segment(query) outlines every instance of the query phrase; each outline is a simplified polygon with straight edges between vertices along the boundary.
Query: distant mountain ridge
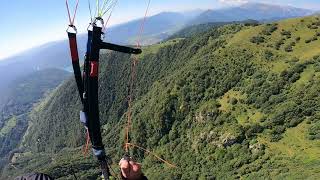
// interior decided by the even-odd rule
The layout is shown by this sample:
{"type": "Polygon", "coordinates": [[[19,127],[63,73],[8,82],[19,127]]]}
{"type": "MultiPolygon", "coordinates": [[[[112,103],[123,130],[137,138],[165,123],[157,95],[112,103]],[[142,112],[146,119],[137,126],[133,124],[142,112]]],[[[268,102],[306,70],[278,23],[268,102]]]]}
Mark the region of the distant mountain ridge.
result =
{"type": "MultiPolygon", "coordinates": [[[[143,36],[154,36],[158,35],[160,40],[161,36],[167,36],[171,35],[174,30],[180,28],[186,24],[192,17],[187,16],[182,13],[172,12],[165,12],[149,17],[147,21],[145,22],[143,36]]],[[[126,44],[134,44],[136,39],[139,34],[142,19],[137,19],[139,20],[134,20],[127,23],[123,24],[110,28],[107,32],[106,41],[110,41],[115,43],[126,44]]],[[[151,44],[146,42],[143,44],[151,44]]]]}
{"type": "MultiPolygon", "coordinates": [[[[143,46],[160,42],[168,38],[180,30],[191,25],[212,22],[226,22],[241,21],[249,19],[264,20],[277,20],[292,17],[309,15],[313,11],[304,9],[285,6],[281,6],[255,3],[249,3],[240,6],[226,9],[202,11],[203,10],[198,10],[182,12],[163,12],[155,15],[148,18],[145,25],[144,32],[141,38],[143,46]]],[[[48,68],[70,69],[71,66],[69,54],[69,49],[67,40],[61,40],[63,41],[52,42],[35,48],[13,57],[8,58],[0,63],[0,68],[5,69],[0,72],[0,92],[9,91],[8,86],[12,81],[29,73],[48,68]]],[[[105,41],[122,44],[135,44],[141,22],[141,19],[137,19],[132,21],[108,28],[105,41]]],[[[86,34],[80,34],[78,37],[78,45],[80,58],[84,56],[86,41],[87,41],[86,34]]],[[[3,100],[0,96],[0,107],[3,100]]]]}
{"type": "Polygon", "coordinates": [[[207,22],[216,22],[237,21],[241,21],[249,19],[260,20],[281,19],[311,15],[314,11],[306,9],[292,7],[290,6],[284,6],[268,4],[260,3],[247,3],[242,5],[234,7],[224,9],[214,10],[208,10],[193,20],[193,24],[199,24],[207,22]]]}
{"type": "MultiPolygon", "coordinates": [[[[1,61],[0,62],[0,68],[5,69],[0,72],[0,92],[9,91],[8,87],[12,81],[30,73],[49,68],[68,69],[71,67],[69,47],[67,40],[60,40],[62,41],[51,42],[37,47],[1,61]]],[[[165,12],[149,17],[148,21],[146,22],[142,39],[142,44],[152,44],[167,38],[177,31],[184,27],[185,24],[193,18],[203,12],[199,10],[197,11],[190,11],[182,13],[172,12],[165,12]]],[[[108,29],[105,41],[121,44],[135,44],[137,35],[139,34],[141,19],[137,19],[132,21],[115,26],[108,29]]],[[[80,58],[81,60],[84,55],[87,38],[86,34],[79,34],[77,38],[80,58]]],[[[0,96],[0,106],[4,100],[0,96]]]]}
{"type": "Polygon", "coordinates": [[[67,41],[58,41],[56,42],[52,42],[38,47],[22,53],[18,55],[7,59],[0,63],[0,68],[2,69],[0,72],[0,92],[3,92],[3,90],[8,88],[12,82],[30,73],[52,68],[64,69],[69,66],[70,62],[69,58],[69,51],[67,41]]]}

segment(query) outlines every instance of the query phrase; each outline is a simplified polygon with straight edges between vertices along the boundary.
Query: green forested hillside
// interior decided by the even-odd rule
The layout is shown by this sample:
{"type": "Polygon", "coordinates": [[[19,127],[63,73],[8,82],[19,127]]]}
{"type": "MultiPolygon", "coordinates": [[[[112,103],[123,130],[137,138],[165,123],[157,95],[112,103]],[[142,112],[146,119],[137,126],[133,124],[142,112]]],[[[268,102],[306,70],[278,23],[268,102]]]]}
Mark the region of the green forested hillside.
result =
{"type": "Polygon", "coordinates": [[[69,76],[69,73],[65,71],[57,69],[47,69],[31,73],[18,79],[14,80],[8,88],[10,92],[4,94],[7,99],[4,104],[0,109],[0,169],[3,167],[8,157],[12,151],[18,151],[18,147],[21,140],[28,126],[28,114],[31,110],[35,103],[39,102],[43,97],[50,93],[50,91],[58,86],[65,78],[69,76]]]}
{"type": "MultiPolygon", "coordinates": [[[[320,21],[318,17],[306,17],[253,27],[236,24],[211,29],[188,38],[180,38],[143,48],[144,52],[140,57],[136,87],[136,98],[133,108],[132,142],[151,150],[177,165],[179,168],[171,168],[157,161],[153,157],[138,150],[133,151],[134,157],[143,163],[143,170],[150,179],[303,179],[320,179],[320,116],[319,112],[320,68],[320,30],[320,21]]],[[[3,171],[3,177],[15,175],[32,170],[42,171],[62,179],[72,179],[72,169],[80,178],[95,179],[98,174],[94,161],[82,156],[80,147],[83,143],[83,129],[78,121],[78,113],[80,109],[80,101],[77,96],[75,83],[71,79],[34,109],[31,115],[32,122],[23,144],[28,150],[3,171]]],[[[128,55],[103,52],[100,76],[100,108],[104,142],[115,163],[123,154],[123,128],[125,124],[126,100],[130,63],[128,55]]]]}
{"type": "Polygon", "coordinates": [[[253,20],[247,19],[249,20],[241,21],[222,22],[217,22],[201,24],[189,26],[177,32],[168,38],[167,40],[170,40],[178,38],[188,38],[208,31],[211,29],[219,27],[224,25],[235,24],[243,24],[246,26],[255,26],[259,25],[259,21],[253,20]]]}

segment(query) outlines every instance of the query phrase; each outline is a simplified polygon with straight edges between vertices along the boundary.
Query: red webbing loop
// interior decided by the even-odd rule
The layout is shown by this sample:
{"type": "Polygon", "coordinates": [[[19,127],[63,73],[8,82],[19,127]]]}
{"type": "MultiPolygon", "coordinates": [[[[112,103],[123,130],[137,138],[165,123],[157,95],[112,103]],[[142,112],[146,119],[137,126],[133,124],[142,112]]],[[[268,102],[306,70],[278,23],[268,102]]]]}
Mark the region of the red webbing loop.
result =
{"type": "Polygon", "coordinates": [[[77,42],[76,37],[70,37],[69,40],[70,51],[73,64],[74,63],[75,63],[79,61],[79,57],[78,53],[77,42]]]}
{"type": "Polygon", "coordinates": [[[70,9],[69,8],[68,0],[66,0],[66,5],[68,14],[69,22],[71,26],[75,24],[74,23],[78,7],[79,1],[80,0],[77,0],[73,16],[71,19],[70,9]]]}
{"type": "Polygon", "coordinates": [[[92,61],[91,64],[91,68],[90,77],[98,77],[99,65],[100,64],[96,61],[92,61]]]}

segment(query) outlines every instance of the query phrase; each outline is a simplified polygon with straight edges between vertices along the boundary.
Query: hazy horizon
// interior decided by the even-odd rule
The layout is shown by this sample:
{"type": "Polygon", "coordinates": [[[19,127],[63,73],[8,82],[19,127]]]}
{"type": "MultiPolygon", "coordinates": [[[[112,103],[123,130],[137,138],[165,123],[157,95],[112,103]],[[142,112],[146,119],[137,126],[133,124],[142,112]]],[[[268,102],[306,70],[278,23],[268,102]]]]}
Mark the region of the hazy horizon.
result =
{"type": "MultiPolygon", "coordinates": [[[[65,6],[65,1],[40,3],[39,0],[30,0],[27,2],[17,2],[14,0],[10,2],[4,2],[0,8],[0,17],[11,17],[9,18],[0,18],[0,24],[9,24],[8,28],[4,29],[1,29],[1,36],[2,44],[0,44],[0,61],[12,57],[16,56],[24,52],[51,42],[60,41],[66,39],[66,35],[65,30],[67,26],[68,22],[67,14],[65,6]],[[12,23],[15,19],[17,19],[17,23],[12,23]],[[40,26],[42,22],[43,26],[40,26]],[[30,10],[31,8],[35,11],[30,10]]],[[[203,0],[199,1],[195,4],[193,0],[163,0],[159,2],[151,0],[151,3],[149,15],[150,16],[163,12],[180,12],[200,9],[204,10],[211,9],[219,9],[250,2],[264,3],[268,4],[287,5],[299,8],[311,9],[312,10],[320,9],[320,3],[315,0],[304,1],[300,0],[285,0],[281,2],[273,2],[269,0],[203,0]]],[[[112,17],[110,21],[110,26],[124,23],[136,19],[141,18],[143,15],[147,4],[147,0],[140,0],[135,3],[129,0],[119,0],[112,17]]],[[[75,23],[78,27],[79,33],[84,33],[90,18],[87,1],[80,1],[79,8],[75,23]]],[[[72,6],[75,1],[69,0],[70,6],[72,6]]]]}

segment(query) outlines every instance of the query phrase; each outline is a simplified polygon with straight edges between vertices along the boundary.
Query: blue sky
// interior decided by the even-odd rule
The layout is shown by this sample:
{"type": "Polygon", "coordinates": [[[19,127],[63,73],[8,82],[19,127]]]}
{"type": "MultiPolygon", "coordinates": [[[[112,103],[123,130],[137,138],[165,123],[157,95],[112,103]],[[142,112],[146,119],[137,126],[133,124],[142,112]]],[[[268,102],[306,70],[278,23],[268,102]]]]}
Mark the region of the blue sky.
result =
{"type": "MultiPolygon", "coordinates": [[[[1,26],[0,33],[0,37],[1,41],[0,46],[0,60],[6,57],[11,56],[22,51],[47,42],[64,39],[66,36],[65,30],[67,26],[68,22],[67,14],[65,6],[65,0],[2,0],[0,4],[0,22],[1,26]]],[[[151,0],[150,15],[158,13],[162,11],[182,11],[196,9],[216,9],[249,1],[288,5],[299,7],[314,9],[320,9],[320,0],[281,0],[277,1],[273,0],[151,0]]],[[[147,0],[119,0],[111,20],[110,24],[113,25],[143,16],[147,4],[147,0]]],[[[80,0],[78,14],[76,20],[76,24],[79,30],[85,30],[90,18],[89,13],[87,0],[80,0]]],[[[70,4],[72,4],[77,0],[69,0],[70,4]]],[[[95,0],[91,0],[93,6],[95,0]]]]}

